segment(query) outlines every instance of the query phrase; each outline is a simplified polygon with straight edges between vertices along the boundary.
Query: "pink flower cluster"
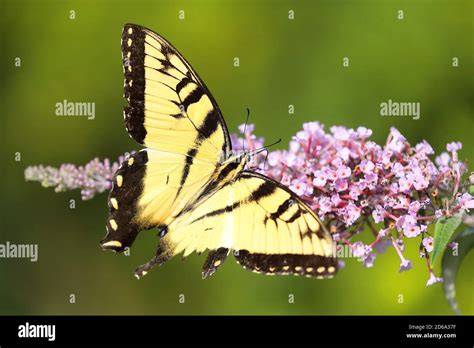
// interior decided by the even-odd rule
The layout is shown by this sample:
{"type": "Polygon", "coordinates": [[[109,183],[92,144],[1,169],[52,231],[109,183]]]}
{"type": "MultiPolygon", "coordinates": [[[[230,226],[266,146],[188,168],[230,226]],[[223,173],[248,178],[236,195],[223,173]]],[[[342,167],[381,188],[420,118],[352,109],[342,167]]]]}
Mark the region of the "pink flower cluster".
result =
{"type": "Polygon", "coordinates": [[[81,189],[81,196],[83,200],[92,199],[96,194],[108,191],[111,187],[114,174],[119,167],[121,162],[126,159],[127,154],[124,156],[120,156],[116,162],[111,162],[108,158],[101,162],[97,157],[83,166],[77,166],[69,163],[63,164],[58,168],[40,165],[28,167],[25,171],[25,179],[28,181],[37,181],[41,183],[43,187],[55,187],[55,191],[58,192],[77,189],[81,189]]]}
{"type": "MultiPolygon", "coordinates": [[[[468,192],[462,192],[462,177],[467,171],[466,165],[458,160],[458,152],[462,147],[461,143],[454,142],[447,145],[447,151],[440,154],[433,163],[429,156],[435,153],[426,140],[412,147],[398,129],[392,128],[385,144],[381,146],[370,140],[372,131],[364,127],[353,129],[337,126],[331,127],[329,133],[325,132],[323,125],[317,122],[304,123],[302,130],[292,137],[288,150],[269,152],[267,161],[263,161],[265,156],[259,155],[257,168],[261,172],[288,186],[312,207],[329,227],[335,240],[351,247],[353,256],[360,257],[366,267],[372,267],[376,256],[374,249],[381,251],[388,245],[392,245],[401,259],[400,272],[412,268],[412,263],[403,256],[404,238],[422,237],[420,255],[426,257],[430,274],[429,285],[442,279],[434,277],[428,255],[433,249],[433,240],[426,227],[441,217],[462,213],[474,207],[474,199],[468,192]],[[371,243],[353,242],[353,237],[368,226],[373,231],[375,240],[371,243]]],[[[247,151],[263,146],[263,140],[252,135],[253,127],[248,125],[242,139],[234,135],[234,142],[240,150],[244,138],[247,151]]]]}

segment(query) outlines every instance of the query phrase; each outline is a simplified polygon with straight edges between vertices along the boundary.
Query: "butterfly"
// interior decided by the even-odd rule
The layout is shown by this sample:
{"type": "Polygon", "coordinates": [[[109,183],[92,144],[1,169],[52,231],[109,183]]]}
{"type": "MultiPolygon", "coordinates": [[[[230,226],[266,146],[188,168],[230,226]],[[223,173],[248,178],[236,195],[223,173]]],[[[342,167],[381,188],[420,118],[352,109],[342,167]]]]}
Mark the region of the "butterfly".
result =
{"type": "Polygon", "coordinates": [[[129,103],[124,109],[125,125],[130,137],[145,147],[125,160],[115,174],[108,200],[109,214],[106,226],[107,233],[100,246],[104,249],[122,252],[131,246],[141,230],[157,228],[159,241],[156,253],[150,261],[136,269],[135,276],[139,279],[155,266],[163,264],[180,253],[185,257],[194,252],[199,254],[208,251],[202,272],[203,279],[215,273],[231,252],[238,263],[246,269],[263,274],[290,274],[321,278],[333,277],[338,267],[333,240],[315,213],[294,193],[285,186],[261,174],[245,169],[250,153],[230,156],[232,148],[228,130],[218,105],[202,80],[178,51],[165,39],[151,30],[135,24],[126,24],[123,29],[121,46],[124,74],[124,96],[129,103]]]}

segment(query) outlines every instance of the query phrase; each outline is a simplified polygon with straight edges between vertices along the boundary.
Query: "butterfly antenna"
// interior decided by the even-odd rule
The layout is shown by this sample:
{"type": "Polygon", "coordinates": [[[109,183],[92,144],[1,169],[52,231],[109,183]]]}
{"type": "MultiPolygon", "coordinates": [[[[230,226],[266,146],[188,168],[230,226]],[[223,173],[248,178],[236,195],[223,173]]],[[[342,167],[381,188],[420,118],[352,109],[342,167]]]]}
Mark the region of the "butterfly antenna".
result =
{"type": "Polygon", "coordinates": [[[262,148],[257,149],[250,154],[253,155],[258,154],[264,151],[267,151],[268,153],[268,147],[274,146],[282,141],[281,137],[279,140],[266,146],[260,147],[262,148]]]}
{"type": "Polygon", "coordinates": [[[245,153],[245,148],[246,132],[246,128],[249,118],[250,112],[249,108],[245,109],[247,110],[247,114],[246,119],[244,126],[243,138],[242,145],[243,150],[245,153]]]}
{"type": "Polygon", "coordinates": [[[273,143],[268,145],[269,146],[264,146],[248,154],[251,156],[253,156],[262,152],[266,151],[266,153],[264,163],[264,171],[266,171],[266,167],[267,159],[269,155],[268,147],[273,146],[281,142],[281,137],[279,140],[273,143]]]}

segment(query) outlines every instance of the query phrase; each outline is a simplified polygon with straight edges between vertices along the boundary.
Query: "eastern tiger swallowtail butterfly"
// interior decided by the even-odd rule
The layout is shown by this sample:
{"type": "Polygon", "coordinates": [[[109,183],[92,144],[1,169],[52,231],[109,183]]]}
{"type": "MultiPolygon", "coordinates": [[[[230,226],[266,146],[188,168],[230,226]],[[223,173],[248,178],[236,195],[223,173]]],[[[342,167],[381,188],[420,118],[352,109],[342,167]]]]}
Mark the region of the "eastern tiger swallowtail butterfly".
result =
{"type": "Polygon", "coordinates": [[[332,277],[337,272],[337,260],[334,254],[332,238],[313,211],[295,194],[283,185],[261,174],[245,169],[248,153],[222,160],[222,153],[231,154],[231,142],[226,124],[215,100],[201,79],[179,52],[166,40],[153,31],[138,25],[125,24],[122,35],[122,53],[124,73],[124,97],[129,101],[124,110],[125,126],[130,136],[145,147],[122,163],[115,175],[109,197],[109,215],[106,226],[107,234],[101,242],[102,248],[121,252],[131,246],[140,230],[158,227],[160,239],[155,256],[147,263],[137,268],[135,274],[139,279],[156,265],[161,265],[174,256],[182,253],[184,258],[193,252],[209,251],[201,275],[205,279],[218,270],[231,250],[238,263],[247,269],[259,273],[304,275],[309,277],[324,278],[332,277]]]}

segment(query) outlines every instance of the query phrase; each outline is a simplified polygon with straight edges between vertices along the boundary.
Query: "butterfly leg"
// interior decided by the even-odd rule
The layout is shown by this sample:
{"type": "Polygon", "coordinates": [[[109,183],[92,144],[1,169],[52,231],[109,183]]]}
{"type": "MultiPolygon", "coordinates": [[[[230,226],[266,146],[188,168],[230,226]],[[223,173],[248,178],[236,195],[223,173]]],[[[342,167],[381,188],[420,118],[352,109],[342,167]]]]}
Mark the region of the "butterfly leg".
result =
{"type": "Polygon", "coordinates": [[[227,257],[228,253],[229,253],[229,249],[225,248],[220,248],[216,250],[210,250],[208,254],[207,258],[203,266],[202,279],[206,279],[215,273],[223,263],[227,257]]]}
{"type": "Polygon", "coordinates": [[[169,260],[173,255],[168,252],[160,247],[158,247],[156,254],[150,261],[136,268],[134,274],[137,279],[139,279],[147,274],[150,270],[156,266],[160,266],[169,260]]]}

